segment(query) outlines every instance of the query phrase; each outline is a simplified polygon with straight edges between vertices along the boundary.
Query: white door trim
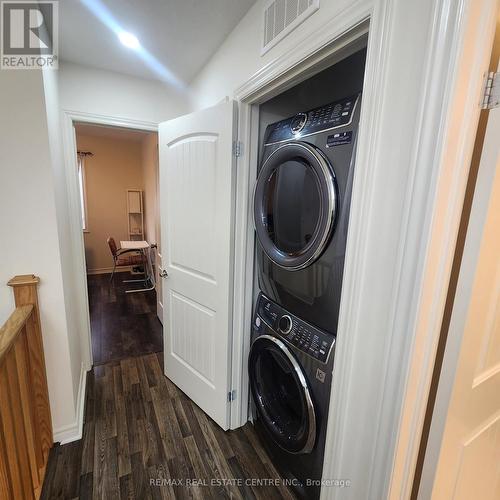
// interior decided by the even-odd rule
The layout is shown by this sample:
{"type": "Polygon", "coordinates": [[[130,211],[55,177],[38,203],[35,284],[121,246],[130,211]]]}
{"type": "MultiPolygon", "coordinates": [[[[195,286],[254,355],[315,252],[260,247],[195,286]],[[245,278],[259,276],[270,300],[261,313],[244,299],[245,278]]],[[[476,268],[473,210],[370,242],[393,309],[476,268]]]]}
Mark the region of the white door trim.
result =
{"type": "Polygon", "coordinates": [[[73,263],[77,287],[75,300],[78,313],[78,320],[81,333],[80,337],[82,353],[82,364],[87,372],[93,365],[87,282],[83,232],[81,230],[81,219],[78,189],[76,140],[73,127],[74,123],[87,123],[158,132],[158,123],[128,119],[105,115],[62,109],[61,114],[61,122],[63,141],[66,181],[66,187],[68,195],[68,206],[71,231],[71,245],[74,258],[73,263]]]}
{"type": "MultiPolygon", "coordinates": [[[[323,478],[351,480],[351,488],[323,488],[323,498],[367,498],[406,497],[411,488],[413,472],[448,283],[477,118],[476,102],[482,74],[472,73],[465,89],[457,85],[464,32],[483,22],[469,12],[473,0],[425,0],[417,3],[393,0],[355,1],[326,21],[324,26],[259,71],[234,92],[240,102],[239,137],[243,144],[243,154],[238,160],[238,179],[236,239],[233,383],[240,400],[232,412],[233,428],[247,421],[248,380],[245,363],[250,338],[254,235],[251,214],[251,189],[256,169],[256,137],[252,136],[252,126],[256,121],[256,105],[290,87],[333,55],[347,32],[370,18],[369,44],[360,133],[339,324],[339,329],[323,478]],[[421,376],[418,401],[411,391],[415,376],[421,376]],[[457,124],[457,109],[469,118],[457,124]],[[452,142],[452,132],[458,135],[459,143],[452,142]],[[409,418],[411,434],[405,425],[409,418]]],[[[478,61],[480,47],[473,47],[473,61],[478,61]]],[[[480,0],[486,11],[494,0],[480,0]]]]}

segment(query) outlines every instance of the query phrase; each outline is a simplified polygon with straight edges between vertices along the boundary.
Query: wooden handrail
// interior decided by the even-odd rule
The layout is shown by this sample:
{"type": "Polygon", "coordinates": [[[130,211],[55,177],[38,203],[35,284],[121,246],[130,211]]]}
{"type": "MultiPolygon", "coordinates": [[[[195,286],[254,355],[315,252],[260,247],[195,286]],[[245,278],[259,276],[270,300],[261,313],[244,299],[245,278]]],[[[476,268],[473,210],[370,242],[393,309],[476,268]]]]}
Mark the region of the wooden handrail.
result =
{"type": "Polygon", "coordinates": [[[4,325],[0,329],[0,499],[38,499],[40,496],[50,449],[53,443],[50,409],[49,403],[37,292],[38,278],[33,275],[14,276],[8,283],[13,289],[16,308],[4,325]]]}
{"type": "Polygon", "coordinates": [[[17,307],[5,323],[0,329],[0,367],[4,359],[13,346],[31,314],[34,308],[33,305],[27,305],[18,307],[17,307]]]}

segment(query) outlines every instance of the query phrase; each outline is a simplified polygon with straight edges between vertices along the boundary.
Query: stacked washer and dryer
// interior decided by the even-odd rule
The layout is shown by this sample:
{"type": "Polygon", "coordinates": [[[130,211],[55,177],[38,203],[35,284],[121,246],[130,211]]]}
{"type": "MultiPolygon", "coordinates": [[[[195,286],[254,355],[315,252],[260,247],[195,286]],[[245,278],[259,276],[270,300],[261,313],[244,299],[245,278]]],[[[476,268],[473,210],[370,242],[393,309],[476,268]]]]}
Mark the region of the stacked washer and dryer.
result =
{"type": "Polygon", "coordinates": [[[339,310],[361,99],[361,93],[357,92],[315,108],[297,113],[267,126],[263,138],[262,154],[254,194],[254,218],[257,241],[256,255],[259,289],[254,311],[251,345],[248,364],[250,385],[254,408],[254,424],[275,465],[301,498],[319,498],[339,310]]]}

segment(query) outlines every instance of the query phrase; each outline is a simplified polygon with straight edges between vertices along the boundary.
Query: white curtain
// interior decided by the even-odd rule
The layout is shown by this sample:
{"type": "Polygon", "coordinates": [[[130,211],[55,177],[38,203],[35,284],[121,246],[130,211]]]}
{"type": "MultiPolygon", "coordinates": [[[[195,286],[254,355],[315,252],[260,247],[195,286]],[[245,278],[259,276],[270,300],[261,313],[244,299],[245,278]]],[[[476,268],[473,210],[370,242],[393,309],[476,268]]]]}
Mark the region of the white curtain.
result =
{"type": "Polygon", "coordinates": [[[85,166],[86,157],[92,153],[82,152],[78,152],[77,158],[78,176],[79,193],[81,213],[82,223],[82,230],[88,230],[87,211],[86,185],[85,166]]]}

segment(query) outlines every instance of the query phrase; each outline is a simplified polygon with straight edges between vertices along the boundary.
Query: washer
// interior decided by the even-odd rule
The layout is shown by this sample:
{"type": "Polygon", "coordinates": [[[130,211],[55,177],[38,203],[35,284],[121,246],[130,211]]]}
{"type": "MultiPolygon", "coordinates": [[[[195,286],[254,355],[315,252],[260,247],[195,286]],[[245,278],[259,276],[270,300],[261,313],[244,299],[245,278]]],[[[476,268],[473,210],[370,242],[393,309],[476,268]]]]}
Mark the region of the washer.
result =
{"type": "Polygon", "coordinates": [[[261,293],[258,298],[253,323],[252,342],[248,363],[250,386],[255,408],[254,425],[275,465],[291,487],[303,498],[319,498],[328,412],[334,353],[335,337],[303,321],[273,302],[261,293]]]}
{"type": "Polygon", "coordinates": [[[361,94],[357,94],[272,124],[266,128],[260,166],[254,192],[254,220],[258,243],[257,256],[260,289],[266,296],[298,317],[335,335],[337,327],[354,167],[354,156],[360,112],[361,94]]]}

